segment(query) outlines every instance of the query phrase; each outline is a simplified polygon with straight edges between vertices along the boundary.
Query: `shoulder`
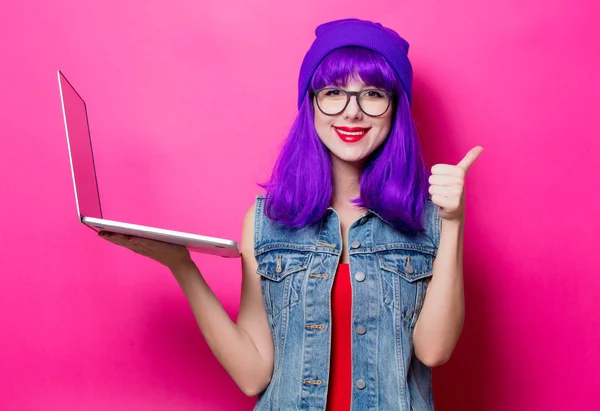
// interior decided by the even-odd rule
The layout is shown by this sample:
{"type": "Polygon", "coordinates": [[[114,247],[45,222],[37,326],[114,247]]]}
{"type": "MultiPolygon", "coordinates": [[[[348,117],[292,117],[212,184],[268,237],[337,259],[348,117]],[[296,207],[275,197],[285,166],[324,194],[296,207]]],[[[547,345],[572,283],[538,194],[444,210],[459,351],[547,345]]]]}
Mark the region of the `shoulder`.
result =
{"type": "Polygon", "coordinates": [[[242,245],[241,243],[242,254],[254,254],[254,249],[256,241],[257,231],[258,230],[257,225],[260,224],[261,220],[259,216],[263,211],[264,195],[257,195],[255,198],[255,202],[248,208],[244,216],[242,230],[242,245]]]}
{"type": "Polygon", "coordinates": [[[241,247],[242,255],[253,255],[254,253],[255,220],[256,208],[257,205],[256,202],[249,207],[244,216],[242,228],[241,243],[241,247]]]}

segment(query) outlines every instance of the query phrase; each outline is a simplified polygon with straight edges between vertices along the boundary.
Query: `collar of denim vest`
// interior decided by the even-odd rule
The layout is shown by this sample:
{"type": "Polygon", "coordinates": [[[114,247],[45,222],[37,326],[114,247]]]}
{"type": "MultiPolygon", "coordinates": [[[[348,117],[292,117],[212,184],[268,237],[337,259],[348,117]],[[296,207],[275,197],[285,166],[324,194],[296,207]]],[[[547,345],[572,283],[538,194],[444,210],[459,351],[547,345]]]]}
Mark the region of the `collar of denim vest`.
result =
{"type": "MultiPolygon", "coordinates": [[[[371,209],[367,209],[367,211],[359,217],[356,221],[360,222],[360,224],[364,223],[371,216],[375,216],[381,220],[382,221],[391,226],[390,222],[385,219],[379,214],[375,211],[371,209]]],[[[333,207],[329,206],[327,210],[332,212],[333,213],[337,214],[333,207]]]]}

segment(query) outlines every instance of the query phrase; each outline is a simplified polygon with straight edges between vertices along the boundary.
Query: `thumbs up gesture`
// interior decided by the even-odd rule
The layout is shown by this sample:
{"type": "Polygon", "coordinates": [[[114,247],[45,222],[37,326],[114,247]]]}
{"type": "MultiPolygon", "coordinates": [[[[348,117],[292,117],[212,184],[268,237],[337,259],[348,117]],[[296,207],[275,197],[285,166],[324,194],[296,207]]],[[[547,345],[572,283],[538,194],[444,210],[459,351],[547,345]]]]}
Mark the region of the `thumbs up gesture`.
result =
{"type": "Polygon", "coordinates": [[[432,197],[432,202],[439,207],[439,214],[442,219],[447,220],[455,220],[464,218],[464,185],[466,173],[484,149],[480,146],[476,146],[468,152],[464,158],[456,165],[438,164],[434,165],[431,170],[431,175],[429,179],[429,192],[432,197]]]}

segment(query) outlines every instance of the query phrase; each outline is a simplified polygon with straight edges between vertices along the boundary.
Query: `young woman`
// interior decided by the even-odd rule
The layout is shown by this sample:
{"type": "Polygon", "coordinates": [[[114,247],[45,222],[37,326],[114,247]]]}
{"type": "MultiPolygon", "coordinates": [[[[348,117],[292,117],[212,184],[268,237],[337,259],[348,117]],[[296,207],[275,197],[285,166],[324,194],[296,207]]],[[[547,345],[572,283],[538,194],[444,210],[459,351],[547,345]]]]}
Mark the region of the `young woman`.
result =
{"type": "Polygon", "coordinates": [[[412,67],[407,56],[409,44],[395,32],[377,23],[354,19],[327,22],[316,29],[316,38],[304,59],[299,78],[298,113],[266,188],[246,214],[242,230],[242,297],[237,323],[232,322],[183,247],[103,232],[102,237],[162,263],[173,273],[189,302],[199,326],[215,356],[246,395],[259,395],[256,410],[434,410],[430,369],[448,361],[461,332],[464,315],[462,265],[465,173],[483,149],[476,147],[457,165],[435,165],[429,174],[423,162],[411,113],[412,89],[412,67]]]}

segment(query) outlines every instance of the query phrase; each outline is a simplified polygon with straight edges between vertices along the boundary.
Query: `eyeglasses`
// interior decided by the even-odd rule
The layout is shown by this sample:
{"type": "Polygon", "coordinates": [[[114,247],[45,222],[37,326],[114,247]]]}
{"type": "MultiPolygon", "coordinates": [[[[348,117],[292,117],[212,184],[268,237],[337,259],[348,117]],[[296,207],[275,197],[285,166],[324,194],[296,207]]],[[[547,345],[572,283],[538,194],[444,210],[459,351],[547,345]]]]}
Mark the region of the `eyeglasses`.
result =
{"type": "Polygon", "coordinates": [[[331,116],[340,114],[344,111],[349,103],[352,96],[356,96],[357,103],[362,112],[372,117],[380,117],[388,111],[394,93],[385,90],[375,89],[369,89],[351,92],[338,88],[327,87],[313,91],[318,108],[323,114],[331,116]]]}

